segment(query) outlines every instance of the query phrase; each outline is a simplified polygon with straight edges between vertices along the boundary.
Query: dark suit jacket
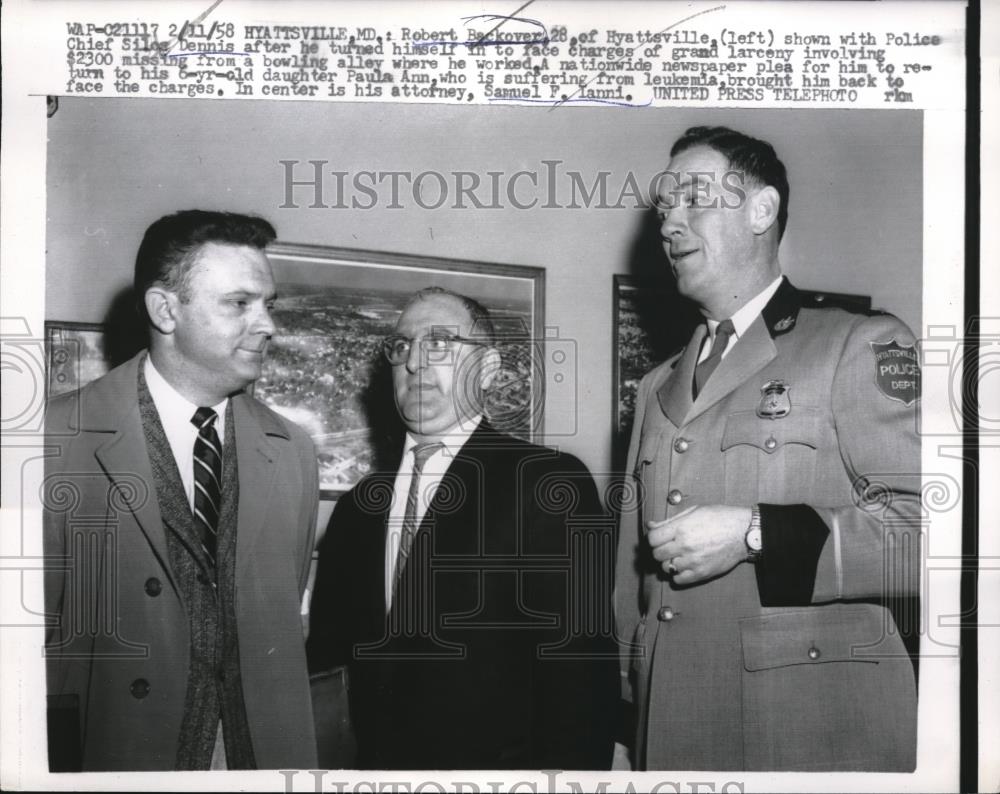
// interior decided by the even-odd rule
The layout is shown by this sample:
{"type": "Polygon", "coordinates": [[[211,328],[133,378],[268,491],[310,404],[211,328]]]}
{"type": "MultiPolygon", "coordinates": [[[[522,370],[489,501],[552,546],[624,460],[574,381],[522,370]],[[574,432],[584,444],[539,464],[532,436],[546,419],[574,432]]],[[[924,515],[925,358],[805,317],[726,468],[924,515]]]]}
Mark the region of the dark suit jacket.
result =
{"type": "MultiPolygon", "coordinates": [[[[52,622],[47,636],[48,690],[50,697],[50,748],[77,757],[84,770],[161,770],[173,767],[185,704],[190,656],[190,622],[169,561],[167,541],[138,407],[137,376],[141,354],[81,390],[52,400],[46,414],[47,442],[54,452],[47,462],[45,526],[46,604],[52,622]]],[[[317,471],[313,444],[301,429],[243,393],[232,397],[240,485],[236,561],[236,614],[245,707],[258,768],[305,768],[315,766],[311,705],[299,611],[311,559],[317,508],[317,471]]]]}
{"type": "Polygon", "coordinates": [[[371,476],[339,500],[323,541],[311,613],[309,656],[314,671],[339,663],[349,663],[351,709],[362,768],[563,768],[607,768],[610,763],[618,682],[609,605],[614,531],[603,511],[591,475],[578,459],[495,432],[484,423],[475,431],[452,462],[419,529],[390,614],[386,616],[384,590],[385,537],[395,472],[371,476]]]}

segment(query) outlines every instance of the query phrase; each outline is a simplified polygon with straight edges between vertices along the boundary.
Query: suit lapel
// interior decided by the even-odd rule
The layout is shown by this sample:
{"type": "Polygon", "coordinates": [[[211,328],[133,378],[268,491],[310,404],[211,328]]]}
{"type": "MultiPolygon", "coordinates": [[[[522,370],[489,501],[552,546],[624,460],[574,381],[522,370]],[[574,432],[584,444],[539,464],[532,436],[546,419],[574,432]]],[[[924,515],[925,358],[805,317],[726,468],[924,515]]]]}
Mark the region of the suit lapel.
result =
{"type": "MultiPolygon", "coordinates": [[[[483,419],[451,461],[416,531],[410,558],[401,576],[406,577],[414,563],[414,557],[421,544],[428,544],[432,554],[467,554],[482,553],[484,538],[469,534],[475,532],[482,533],[482,516],[478,515],[468,521],[462,518],[470,509],[481,510],[479,474],[489,468],[485,458],[501,437],[483,419]]],[[[382,516],[381,551],[384,560],[388,527],[389,507],[382,516]]],[[[397,594],[407,592],[401,581],[397,594]]],[[[389,482],[390,489],[394,486],[394,479],[389,482]]],[[[394,601],[393,610],[399,602],[394,601]]]]}
{"type": "MultiPolygon", "coordinates": [[[[371,557],[370,567],[363,560],[359,560],[358,571],[365,577],[360,587],[362,592],[368,588],[372,590],[371,600],[381,604],[380,616],[385,616],[389,610],[385,595],[386,558],[390,512],[392,506],[395,475],[381,474],[366,482],[368,488],[375,489],[373,493],[383,490],[389,497],[369,504],[381,504],[384,500],[384,508],[378,510],[373,507],[362,508],[359,504],[358,509],[363,510],[365,515],[369,516],[372,525],[370,533],[363,533],[361,539],[365,544],[364,548],[371,557]],[[368,576],[368,571],[382,573],[368,576]]],[[[369,500],[363,497],[360,501],[363,504],[369,500]]]]}

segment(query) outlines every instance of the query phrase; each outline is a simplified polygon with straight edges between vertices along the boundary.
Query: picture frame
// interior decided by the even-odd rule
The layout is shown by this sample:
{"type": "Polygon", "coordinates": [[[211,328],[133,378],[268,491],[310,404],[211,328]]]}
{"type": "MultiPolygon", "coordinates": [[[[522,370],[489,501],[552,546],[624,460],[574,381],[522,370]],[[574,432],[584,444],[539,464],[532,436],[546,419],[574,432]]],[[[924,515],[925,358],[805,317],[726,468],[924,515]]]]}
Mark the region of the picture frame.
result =
{"type": "Polygon", "coordinates": [[[107,342],[107,328],[105,324],[51,320],[44,323],[47,368],[46,379],[46,395],[47,399],[75,390],[106,374],[113,366],[107,342]]]}
{"type": "Polygon", "coordinates": [[[322,499],[336,499],[369,471],[394,469],[402,430],[393,404],[390,367],[381,352],[381,340],[391,332],[406,302],[423,287],[438,286],[474,298],[491,311],[503,364],[486,397],[485,416],[496,428],[531,441],[542,433],[544,317],[544,268],[280,242],[267,248],[279,294],[272,316],[278,328],[268,348],[262,375],[254,385],[254,396],[308,431],[317,445],[322,499]]]}
{"type": "MultiPolygon", "coordinates": [[[[679,296],[673,285],[615,273],[613,280],[612,397],[613,467],[618,471],[623,470],[634,417],[636,395],[640,379],[649,371],[686,345],[695,326],[702,318],[690,303],[679,296]]],[[[800,289],[805,307],[837,306],[855,312],[871,311],[871,296],[800,289]]]]}

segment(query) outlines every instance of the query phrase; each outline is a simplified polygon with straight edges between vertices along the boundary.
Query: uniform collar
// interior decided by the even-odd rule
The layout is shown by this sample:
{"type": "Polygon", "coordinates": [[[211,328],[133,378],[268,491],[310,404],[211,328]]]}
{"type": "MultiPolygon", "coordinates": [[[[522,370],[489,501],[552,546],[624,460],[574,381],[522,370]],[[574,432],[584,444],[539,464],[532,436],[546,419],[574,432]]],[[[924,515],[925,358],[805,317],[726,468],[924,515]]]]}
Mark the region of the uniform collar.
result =
{"type": "Polygon", "coordinates": [[[774,338],[788,332],[793,329],[797,321],[797,317],[802,305],[802,297],[800,292],[793,286],[789,280],[785,277],[776,291],[761,312],[765,324],[771,337],[774,338]]]}
{"type": "MultiPolygon", "coordinates": [[[[733,314],[730,319],[733,327],[733,332],[737,339],[743,337],[767,304],[781,286],[784,279],[780,276],[773,280],[762,290],[733,314]]],[[[713,344],[720,321],[707,318],[706,323],[708,331],[708,345],[713,344]]]]}

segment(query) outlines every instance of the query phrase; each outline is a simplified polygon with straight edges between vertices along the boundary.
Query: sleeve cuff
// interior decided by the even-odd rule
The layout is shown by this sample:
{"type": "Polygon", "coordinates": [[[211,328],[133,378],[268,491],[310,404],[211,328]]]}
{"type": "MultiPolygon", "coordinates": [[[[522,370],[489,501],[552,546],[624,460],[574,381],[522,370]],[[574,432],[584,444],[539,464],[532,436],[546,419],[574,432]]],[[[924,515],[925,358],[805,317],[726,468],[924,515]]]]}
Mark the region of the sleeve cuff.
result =
{"type": "Polygon", "coordinates": [[[755,565],[758,590],[762,606],[805,606],[811,604],[819,560],[830,530],[814,509],[806,505],[776,505],[760,504],[762,543],[762,555],[755,565]]]}

